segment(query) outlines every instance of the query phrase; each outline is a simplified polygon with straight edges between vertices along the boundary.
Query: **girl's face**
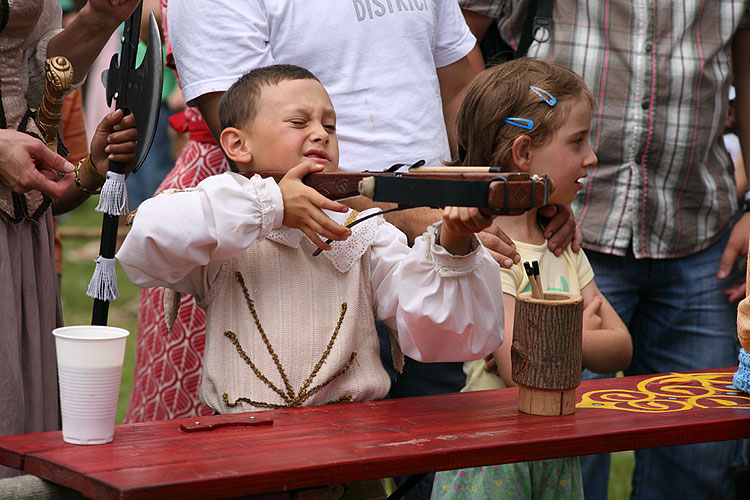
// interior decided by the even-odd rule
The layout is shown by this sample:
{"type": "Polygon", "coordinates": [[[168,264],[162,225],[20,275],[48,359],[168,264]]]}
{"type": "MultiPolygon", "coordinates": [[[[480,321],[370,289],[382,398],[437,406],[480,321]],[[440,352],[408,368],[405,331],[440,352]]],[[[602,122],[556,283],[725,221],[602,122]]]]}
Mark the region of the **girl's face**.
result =
{"type": "Polygon", "coordinates": [[[566,112],[567,118],[563,124],[554,134],[548,142],[538,147],[532,147],[531,152],[529,174],[547,175],[555,182],[555,189],[550,198],[550,202],[558,204],[568,204],[572,202],[577,192],[583,188],[581,180],[587,176],[589,169],[597,164],[597,158],[589,143],[589,135],[591,120],[591,107],[588,100],[581,96],[580,98],[558,104],[567,107],[562,111],[566,112]]]}

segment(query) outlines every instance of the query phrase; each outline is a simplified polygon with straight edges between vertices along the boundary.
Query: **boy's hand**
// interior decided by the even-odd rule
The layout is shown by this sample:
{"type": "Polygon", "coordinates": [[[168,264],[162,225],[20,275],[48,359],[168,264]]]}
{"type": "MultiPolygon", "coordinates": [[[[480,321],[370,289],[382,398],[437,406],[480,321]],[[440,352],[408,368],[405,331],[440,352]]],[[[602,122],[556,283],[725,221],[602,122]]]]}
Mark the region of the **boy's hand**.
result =
{"type": "Polygon", "coordinates": [[[465,255],[470,252],[471,238],[473,234],[481,231],[491,225],[492,221],[492,217],[486,217],[480,213],[479,209],[474,207],[445,207],[443,214],[443,225],[440,232],[440,244],[453,255],[465,255]]]}
{"type": "Polygon", "coordinates": [[[118,109],[106,115],[98,125],[93,135],[91,143],[91,160],[101,175],[105,176],[109,166],[108,160],[129,164],[126,170],[128,173],[132,167],[132,163],[135,156],[137,135],[134,115],[123,116],[122,110],[118,109]]]}
{"type": "Polygon", "coordinates": [[[347,212],[349,208],[344,205],[328,199],[314,189],[304,184],[301,179],[309,173],[319,172],[324,169],[324,165],[318,165],[311,161],[304,161],[287,172],[279,183],[284,205],[284,213],[283,224],[288,227],[300,229],[315,245],[324,250],[329,250],[331,246],[320,239],[319,235],[326,239],[344,240],[351,235],[351,230],[335,222],[320,210],[325,209],[338,212],[347,212]]]}
{"type": "Polygon", "coordinates": [[[583,315],[583,330],[598,330],[602,328],[602,319],[599,313],[602,305],[602,300],[600,296],[595,296],[589,305],[584,308],[583,315]]]}

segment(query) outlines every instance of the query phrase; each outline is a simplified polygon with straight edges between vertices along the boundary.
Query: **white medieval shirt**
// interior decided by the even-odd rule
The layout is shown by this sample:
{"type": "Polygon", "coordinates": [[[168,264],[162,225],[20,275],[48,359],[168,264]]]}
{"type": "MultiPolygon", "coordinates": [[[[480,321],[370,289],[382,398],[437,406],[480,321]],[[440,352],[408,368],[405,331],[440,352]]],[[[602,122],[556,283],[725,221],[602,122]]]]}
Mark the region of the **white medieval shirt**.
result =
{"type": "MultiPolygon", "coordinates": [[[[117,258],[132,281],[141,287],[164,286],[196,296],[207,313],[207,332],[200,394],[202,402],[219,413],[383,398],[391,383],[381,363],[374,319],[386,322],[395,333],[403,353],[421,362],[464,361],[478,359],[494,351],[503,340],[503,307],[499,266],[475,237],[470,254],[454,257],[438,244],[440,223],[433,226],[409,248],[403,233],[379,216],[352,226],[353,235],[316,258],[313,254],[317,247],[300,231],[282,226],[284,204],[277,184],[272,180],[229,173],[207,178],[193,190],[160,195],[141,204],[117,258]]],[[[356,211],[345,214],[326,212],[332,218],[342,224],[357,217],[356,211]]]]}

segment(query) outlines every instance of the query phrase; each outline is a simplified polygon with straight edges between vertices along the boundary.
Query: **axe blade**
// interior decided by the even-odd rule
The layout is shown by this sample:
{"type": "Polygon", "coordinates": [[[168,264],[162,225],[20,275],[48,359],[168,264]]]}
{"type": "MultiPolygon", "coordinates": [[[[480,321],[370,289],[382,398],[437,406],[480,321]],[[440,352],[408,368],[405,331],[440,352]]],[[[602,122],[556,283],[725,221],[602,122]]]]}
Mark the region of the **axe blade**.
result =
{"type": "Polygon", "coordinates": [[[153,13],[149,15],[149,36],[145,56],[140,66],[130,76],[126,102],[122,104],[135,116],[138,142],[132,170],[134,174],[141,166],[151,146],[156,132],[161,102],[163,71],[163,60],[161,40],[157,23],[153,13]]]}

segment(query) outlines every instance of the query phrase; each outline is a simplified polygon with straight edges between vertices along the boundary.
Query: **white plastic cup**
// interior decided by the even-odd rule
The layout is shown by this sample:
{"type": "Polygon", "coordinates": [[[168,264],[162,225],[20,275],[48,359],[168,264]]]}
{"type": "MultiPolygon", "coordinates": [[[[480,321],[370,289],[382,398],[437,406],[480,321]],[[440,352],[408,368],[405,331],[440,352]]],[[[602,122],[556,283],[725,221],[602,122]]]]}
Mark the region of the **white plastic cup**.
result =
{"type": "Polygon", "coordinates": [[[113,438],[120,384],[126,341],[129,332],[121,328],[106,326],[83,325],[57,328],[53,330],[56,341],[63,438],[65,442],[76,444],[102,444],[111,442],[113,438]]]}

